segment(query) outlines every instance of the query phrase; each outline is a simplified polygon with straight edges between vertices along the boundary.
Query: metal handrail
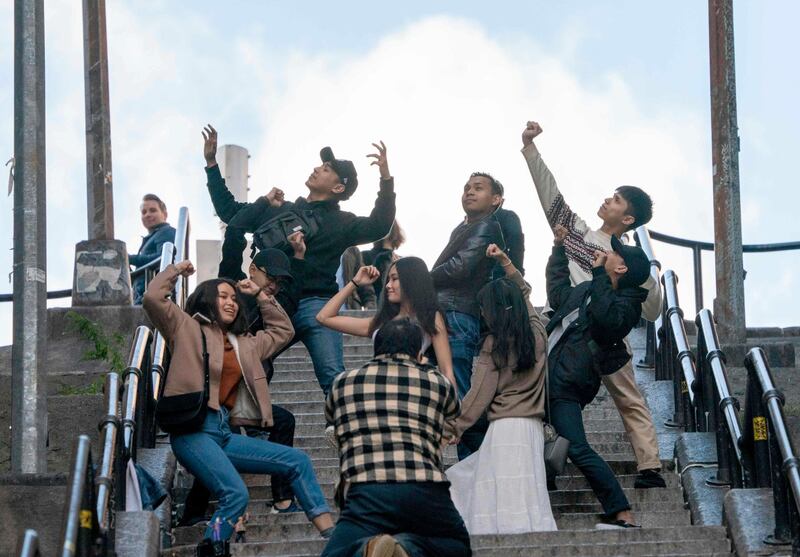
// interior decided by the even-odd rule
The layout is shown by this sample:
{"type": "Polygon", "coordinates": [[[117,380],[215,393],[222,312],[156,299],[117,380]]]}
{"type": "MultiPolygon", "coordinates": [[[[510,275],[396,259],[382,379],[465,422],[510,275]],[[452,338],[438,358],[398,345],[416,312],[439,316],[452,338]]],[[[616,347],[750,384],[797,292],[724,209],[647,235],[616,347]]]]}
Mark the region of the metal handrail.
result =
{"type": "Polygon", "coordinates": [[[109,512],[109,501],[114,485],[115,461],[120,422],[119,407],[120,378],[116,372],[107,373],[104,391],[106,399],[106,415],[100,423],[102,455],[98,473],[95,483],[97,487],[97,514],[99,526],[102,531],[108,531],[110,527],[109,512]]]}
{"type": "Polygon", "coordinates": [[[690,430],[695,430],[699,403],[696,394],[697,385],[695,359],[689,343],[684,324],[683,312],[679,305],[677,288],[678,276],[671,270],[667,270],[662,277],[664,296],[663,310],[661,318],[663,338],[657,349],[657,361],[661,364],[656,366],[656,379],[667,379],[673,381],[673,395],[675,403],[674,418],[667,424],[671,427],[686,427],[690,430]]]}
{"type": "Polygon", "coordinates": [[[143,398],[142,388],[144,384],[140,382],[142,375],[142,369],[147,357],[152,334],[149,328],[145,326],[139,326],[136,330],[131,348],[127,367],[121,376],[124,384],[122,421],[123,435],[123,454],[125,458],[135,458],[135,433],[137,429],[137,424],[142,422],[141,413],[137,414],[137,402],[143,398]]]}
{"type": "MultiPolygon", "coordinates": [[[[650,230],[649,234],[652,239],[672,245],[692,249],[693,257],[695,300],[696,311],[700,312],[704,305],[703,300],[702,259],[702,251],[714,251],[714,244],[709,242],[705,242],[676,237],[650,230]]],[[[800,250],[800,241],[794,242],[786,242],[767,244],[746,244],[742,246],[743,253],[759,253],[796,250],[800,250]]]]}
{"type": "MultiPolygon", "coordinates": [[[[178,226],[176,230],[175,245],[175,256],[174,261],[179,262],[189,258],[190,248],[189,244],[190,226],[189,212],[187,207],[181,207],[179,213],[178,226]]],[[[181,276],[177,282],[174,301],[180,308],[184,307],[186,299],[188,295],[188,277],[181,276]]]]}
{"type": "Polygon", "coordinates": [[[27,529],[22,536],[18,545],[17,555],[20,557],[40,557],[41,555],[39,545],[39,540],[38,533],[32,529],[27,529]]]}
{"type": "Polygon", "coordinates": [[[746,413],[749,429],[747,438],[751,440],[752,458],[755,464],[756,487],[772,487],[775,507],[775,531],[765,542],[771,544],[793,543],[793,555],[800,551],[800,523],[797,519],[800,506],[800,462],[786,427],[786,421],[783,408],[784,396],[775,386],[767,359],[762,348],[757,347],[750,350],[744,360],[748,373],[748,395],[746,401],[746,413]]]}
{"type": "Polygon", "coordinates": [[[88,435],[80,435],[77,440],[73,457],[61,537],[62,542],[59,551],[60,557],[70,557],[94,554],[89,548],[95,546],[101,538],[94,508],[94,475],[92,462],[90,441],[88,435]]]}
{"type": "Polygon", "coordinates": [[[703,309],[697,316],[695,321],[698,329],[699,385],[703,398],[707,424],[705,431],[715,431],[717,449],[718,467],[717,476],[708,480],[710,485],[731,485],[738,488],[748,484],[747,472],[741,450],[742,436],[738,414],[739,404],[737,399],[730,394],[724,355],[720,347],[712,314],[709,309],[703,309]]]}
{"type": "MultiPolygon", "coordinates": [[[[656,285],[660,285],[660,277],[661,263],[655,256],[648,229],[643,225],[635,230],[634,235],[635,241],[645,253],[650,263],[650,274],[656,285]]],[[[655,355],[659,341],[657,332],[661,327],[661,315],[655,322],[648,321],[646,325],[646,345],[644,358],[637,364],[641,367],[652,368],[655,366],[655,355]]]]}

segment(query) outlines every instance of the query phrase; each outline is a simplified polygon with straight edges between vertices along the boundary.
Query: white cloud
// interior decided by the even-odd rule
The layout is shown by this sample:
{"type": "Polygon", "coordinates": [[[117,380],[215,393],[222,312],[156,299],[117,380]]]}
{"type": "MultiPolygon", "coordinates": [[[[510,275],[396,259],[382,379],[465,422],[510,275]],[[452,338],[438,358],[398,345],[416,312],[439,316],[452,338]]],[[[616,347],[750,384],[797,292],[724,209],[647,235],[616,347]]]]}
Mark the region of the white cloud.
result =
{"type": "MultiPolygon", "coordinates": [[[[117,2],[109,7],[113,161],[117,236],[135,252],[141,231],[136,210],[142,194],[150,190],[164,197],[174,219],[181,204],[191,208],[194,238],[217,238],[218,231],[204,185],[199,130],[209,119],[219,126],[222,142],[244,143],[240,138],[255,126],[263,130],[250,145],[251,190],[256,194],[280,184],[291,197],[306,193],[303,184],[323,145],[331,145],[338,156],[353,159],[359,172],[360,190],[343,208],[359,214],[369,213],[377,190],[377,172],[365,157],[373,140],[385,140],[398,194],[398,217],[409,237],[401,253],[419,255],[432,264],[461,217],[460,189],[472,170],[494,173],[507,187],[507,206],[520,214],[526,234],[526,266],[537,303],[544,299],[543,269],[552,241],[520,152],[520,133],[527,119],[538,119],[546,130],[537,143],[572,207],[594,225],[600,224],[594,214],[603,197],[620,184],[638,184],[649,191],[657,203],[652,228],[681,236],[710,240],[712,233],[709,129],[704,117],[679,103],[655,111],[628,86],[623,75],[610,73],[588,86],[563,59],[530,39],[506,43],[490,37],[476,22],[448,17],[430,17],[397,30],[365,52],[348,54],[291,52],[281,61],[266,51],[259,36],[217,37],[208,22],[198,18],[180,22],[168,14],[137,11],[117,2]]],[[[71,2],[47,2],[55,17],[69,19],[70,26],[48,26],[48,49],[56,49],[72,73],[47,92],[56,107],[48,112],[49,284],[51,290],[71,284],[73,245],[85,236],[85,188],[80,18],[71,2]]],[[[690,254],[656,245],[661,261],[682,276],[681,297],[689,315],[693,304],[690,254]]],[[[0,305],[0,345],[10,341],[10,306],[0,305]]],[[[567,33],[563,44],[572,45],[580,30],[567,33]]],[[[712,284],[713,266],[707,260],[705,282],[712,284]]],[[[10,256],[0,255],[0,262],[10,268],[10,256]]],[[[10,216],[10,200],[1,207],[10,216]]],[[[714,293],[706,291],[707,306],[714,293]]]]}

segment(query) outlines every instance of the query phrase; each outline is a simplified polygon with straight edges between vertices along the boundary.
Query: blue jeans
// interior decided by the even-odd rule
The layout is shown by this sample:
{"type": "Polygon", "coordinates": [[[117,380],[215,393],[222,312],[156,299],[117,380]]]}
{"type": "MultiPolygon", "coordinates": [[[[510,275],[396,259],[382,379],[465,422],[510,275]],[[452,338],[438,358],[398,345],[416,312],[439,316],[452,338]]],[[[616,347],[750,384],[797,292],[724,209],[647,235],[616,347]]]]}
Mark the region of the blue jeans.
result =
{"type": "Polygon", "coordinates": [[[343,348],[343,337],[341,333],[323,326],[317,322],[316,315],[328,301],[330,298],[314,297],[300,299],[297,311],[291,319],[296,333],[293,342],[302,341],[310,353],[315,373],[323,393],[327,395],[334,378],[340,373],[344,371],[343,348]]]}
{"type": "Polygon", "coordinates": [[[463,522],[450,497],[448,482],[406,482],[402,483],[355,483],[349,487],[345,504],[332,536],[322,553],[322,557],[348,557],[363,556],[364,548],[370,538],[383,534],[393,535],[410,557],[467,557],[471,555],[470,538],[463,522]]]}
{"type": "Polygon", "coordinates": [[[631,507],[618,481],[609,466],[587,441],[582,419],[581,405],[576,401],[557,399],[550,399],[550,422],[559,434],[570,441],[568,452],[569,459],[576,465],[587,480],[601,504],[606,515],[612,519],[619,511],[630,510],[631,507]]]}
{"type": "Polygon", "coordinates": [[[239,473],[271,474],[284,476],[291,486],[308,518],[312,519],[330,511],[314,473],[311,461],[307,454],[291,447],[232,433],[229,426],[227,409],[216,411],[209,408],[204,424],[198,432],[171,436],[171,445],[176,458],[220,501],[204,534],[204,538],[213,538],[212,526],[219,518],[221,539],[226,540],[232,535],[235,523],[244,513],[249,500],[248,490],[239,473]]]}
{"type": "MultiPolygon", "coordinates": [[[[455,311],[446,311],[445,316],[449,330],[448,335],[452,356],[453,367],[457,385],[457,392],[460,400],[465,397],[471,386],[471,380],[473,360],[478,352],[480,337],[480,323],[479,319],[471,315],[455,311]]],[[[457,447],[458,459],[462,460],[474,452],[478,450],[488,427],[488,420],[483,415],[474,425],[465,431],[457,447]]]]}

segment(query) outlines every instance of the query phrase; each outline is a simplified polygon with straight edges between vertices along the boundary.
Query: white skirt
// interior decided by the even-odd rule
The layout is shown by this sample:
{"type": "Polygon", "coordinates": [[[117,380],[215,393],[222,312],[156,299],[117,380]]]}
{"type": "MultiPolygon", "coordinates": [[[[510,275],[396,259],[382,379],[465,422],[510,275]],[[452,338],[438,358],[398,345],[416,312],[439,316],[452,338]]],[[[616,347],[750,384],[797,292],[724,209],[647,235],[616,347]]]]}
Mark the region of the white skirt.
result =
{"type": "Polygon", "coordinates": [[[453,502],[464,520],[467,530],[471,535],[488,534],[507,534],[557,530],[547,490],[543,450],[544,442],[542,421],[538,418],[503,418],[491,422],[479,451],[449,468],[446,473],[451,484],[450,491],[453,502]]]}

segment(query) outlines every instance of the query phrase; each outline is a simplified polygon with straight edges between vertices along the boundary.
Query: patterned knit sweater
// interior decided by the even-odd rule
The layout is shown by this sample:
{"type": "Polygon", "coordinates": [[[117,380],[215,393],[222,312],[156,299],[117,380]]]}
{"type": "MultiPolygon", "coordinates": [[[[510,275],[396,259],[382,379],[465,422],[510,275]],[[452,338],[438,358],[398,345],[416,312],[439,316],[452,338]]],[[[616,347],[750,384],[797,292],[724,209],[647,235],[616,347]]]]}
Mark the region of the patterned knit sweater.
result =
{"type": "MultiPolygon", "coordinates": [[[[526,161],[549,225],[552,228],[559,224],[567,228],[568,234],[564,244],[569,263],[570,277],[573,286],[592,279],[592,267],[595,250],[611,251],[610,235],[599,230],[591,229],[584,220],[571,210],[560,191],[552,174],[544,162],[534,143],[524,147],[521,151],[526,161]]],[[[660,286],[651,275],[641,286],[648,290],[648,295],[642,307],[642,316],[649,321],[655,321],[659,316],[662,305],[662,294],[660,286]]],[[[622,237],[625,242],[627,237],[622,237]]]]}

